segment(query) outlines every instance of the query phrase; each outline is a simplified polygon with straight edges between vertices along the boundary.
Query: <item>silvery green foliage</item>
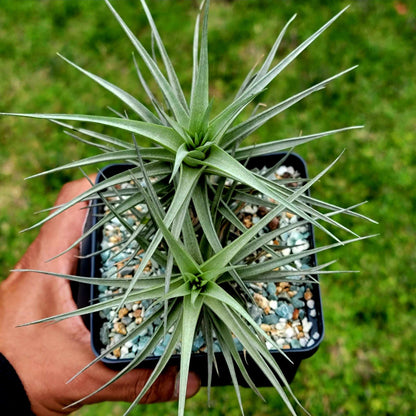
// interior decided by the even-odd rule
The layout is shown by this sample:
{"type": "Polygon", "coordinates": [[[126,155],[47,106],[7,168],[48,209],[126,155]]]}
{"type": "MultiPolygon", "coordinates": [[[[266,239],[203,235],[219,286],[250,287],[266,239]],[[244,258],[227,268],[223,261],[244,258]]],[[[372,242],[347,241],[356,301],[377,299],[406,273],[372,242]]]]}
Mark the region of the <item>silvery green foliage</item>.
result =
{"type": "MultiPolygon", "coordinates": [[[[142,262],[131,279],[88,278],[49,273],[78,282],[121,287],[123,294],[76,311],[42,320],[55,321],[145,299],[153,299],[160,307],[132,333],[127,334],[117,346],[135,337],[138,332],[160,317],[161,324],[148,344],[131,362],[101,389],[141,363],[165,336],[167,327],[172,330],[170,340],[146,385],[129,410],[140,400],[164,368],[180,343],[181,347],[179,415],[184,414],[187,377],[194,335],[202,330],[205,336],[210,372],[214,367],[213,334],[220,343],[243,411],[236,374],[236,365],[248,384],[257,391],[232,340],[235,335],[281,396],[291,413],[296,414],[292,401],[300,406],[265,344],[274,342],[253,320],[246,310],[226,289],[230,284],[237,285],[243,293],[246,289],[245,283],[259,274],[270,280],[291,279],[290,274],[284,276],[276,268],[295,262],[297,255],[283,257],[268,247],[271,256],[267,262],[241,269],[245,256],[264,247],[271,236],[259,237],[259,233],[273,218],[286,211],[296,214],[305,223],[323,230],[335,240],[332,245],[307,250],[303,256],[362,239],[333,218],[335,214],[359,215],[350,208],[342,208],[306,195],[307,191],[336,161],[312,179],[293,189],[286,187],[284,181],[273,181],[244,167],[243,162],[249,157],[285,150],[331,134],[357,128],[355,126],[251,146],[242,146],[243,140],[273,117],[352,69],[345,70],[281,102],[254,113],[244,121],[237,121],[239,116],[287,66],[341,15],[343,10],[276,64],[275,57],[282,39],[294,17],[285,26],[259,69],[250,72],[232,102],[218,114],[212,115],[209,94],[208,47],[208,20],[209,0],[203,2],[196,20],[193,47],[193,75],[190,99],[186,98],[146,3],[141,0],[162,66],[134,35],[110,3],[106,0],[106,4],[133,45],[140,61],[134,60],[137,75],[153,106],[149,108],[127,92],[63,57],[65,61],[113,94],[127,106],[130,112],[129,116],[118,114],[109,117],[77,114],[12,114],[20,116],[51,120],[69,130],[68,134],[97,148],[99,153],[95,156],[69,163],[38,175],[70,168],[79,168],[104,162],[124,161],[132,165],[131,169],[91,186],[89,190],[56,210],[33,227],[40,225],[79,202],[100,198],[110,211],[67,250],[77,244],[112,218],[117,218],[128,231],[130,237],[119,246],[121,250],[135,240],[145,252],[142,262]],[[273,201],[267,214],[250,228],[242,227],[230,208],[235,202],[252,196],[253,190],[273,201]],[[131,143],[97,132],[83,124],[108,126],[132,133],[131,143]],[[155,258],[164,265],[165,275],[142,279],[147,262],[155,258]],[[135,229],[122,215],[134,211],[137,204],[147,204],[149,213],[139,215],[141,226],[135,229]],[[157,84],[164,101],[159,101],[141,73],[140,65],[144,65],[157,84]],[[341,241],[328,229],[327,224],[354,234],[351,240],[341,241]],[[231,240],[221,230],[227,222],[241,231],[231,240]],[[136,139],[142,136],[150,139],[151,147],[142,148],[136,139]],[[123,203],[111,204],[111,197],[123,195],[123,203]],[[128,182],[132,185],[127,191],[118,190],[119,185],[128,182]]],[[[322,270],[322,266],[302,273],[305,277],[322,270]]],[[[108,350],[90,364],[97,362],[108,350]]]]}

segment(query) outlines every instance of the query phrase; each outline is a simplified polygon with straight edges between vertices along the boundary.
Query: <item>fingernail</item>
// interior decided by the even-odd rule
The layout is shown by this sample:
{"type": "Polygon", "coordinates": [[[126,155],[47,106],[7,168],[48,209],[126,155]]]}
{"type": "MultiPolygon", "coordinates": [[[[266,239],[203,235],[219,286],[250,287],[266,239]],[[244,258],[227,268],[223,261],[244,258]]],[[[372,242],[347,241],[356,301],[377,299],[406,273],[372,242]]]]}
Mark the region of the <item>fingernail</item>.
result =
{"type": "MultiPolygon", "coordinates": [[[[187,386],[186,397],[189,398],[193,396],[199,391],[201,383],[199,376],[196,373],[190,372],[188,376],[187,386]]],[[[176,374],[175,385],[172,399],[177,400],[179,396],[180,382],[180,373],[178,372],[177,376],[176,374]]]]}

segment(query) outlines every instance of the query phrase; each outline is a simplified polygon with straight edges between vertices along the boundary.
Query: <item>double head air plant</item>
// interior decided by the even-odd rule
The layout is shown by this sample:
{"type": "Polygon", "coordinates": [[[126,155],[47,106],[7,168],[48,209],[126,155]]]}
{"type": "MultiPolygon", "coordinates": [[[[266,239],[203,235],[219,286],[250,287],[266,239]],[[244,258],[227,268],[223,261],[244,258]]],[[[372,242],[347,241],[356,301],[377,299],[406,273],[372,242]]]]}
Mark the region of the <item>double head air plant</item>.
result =
{"type": "MultiPolygon", "coordinates": [[[[62,206],[34,226],[40,225],[81,201],[101,200],[108,212],[71,247],[76,245],[115,217],[125,229],[127,237],[118,243],[119,253],[134,245],[136,251],[141,250],[143,259],[131,277],[122,279],[89,278],[51,273],[55,276],[93,285],[107,285],[121,289],[119,294],[75,311],[39,321],[56,321],[113,307],[121,309],[126,303],[152,299],[155,312],[140,324],[137,331],[127,334],[109,349],[115,349],[136,336],[137,332],[158,320],[160,324],[147,344],[109,383],[140,364],[169,333],[169,340],[148,381],[130,409],[140,400],[165,367],[180,345],[179,415],[184,413],[187,378],[195,333],[203,332],[210,375],[215,367],[214,337],[219,343],[243,411],[236,373],[240,372],[248,385],[258,392],[245,368],[244,360],[239,354],[234,341],[236,337],[283,399],[292,414],[296,414],[293,402],[299,405],[268,347],[279,349],[272,337],[265,333],[249,314],[245,304],[232,294],[237,292],[250,297],[246,283],[258,278],[264,281],[290,281],[301,274],[306,281],[316,272],[325,273],[325,265],[304,270],[285,271],[283,265],[294,265],[297,259],[362,238],[332,218],[337,214],[360,216],[350,208],[342,208],[308,196],[307,191],[333,164],[312,179],[303,179],[296,188],[287,187],[285,180],[271,180],[245,167],[245,162],[252,157],[279,151],[289,151],[298,145],[357,126],[249,146],[241,146],[242,141],[273,117],[352,69],[348,69],[261,111],[257,108],[243,121],[239,117],[286,67],[338,18],[342,11],[276,64],[275,57],[282,39],[293,18],[284,27],[263,63],[249,73],[231,103],[216,115],[212,114],[208,78],[208,0],[201,5],[196,21],[193,44],[193,75],[189,101],[185,96],[154,21],[144,0],[140,1],[150,26],[154,47],[150,54],[135,36],[110,3],[106,0],[106,4],[135,48],[140,59],[133,58],[138,78],[153,108],[148,107],[124,90],[62,57],[69,64],[116,96],[128,107],[128,111],[110,116],[67,114],[12,114],[50,120],[72,131],[70,135],[96,148],[100,152],[95,156],[69,163],[41,174],[106,162],[122,161],[131,165],[128,169],[91,186],[89,190],[62,206]],[[286,256],[268,242],[287,229],[270,230],[264,234],[264,227],[283,212],[293,213],[304,223],[321,229],[334,239],[333,244],[286,256]],[[236,215],[236,204],[268,198],[268,210],[258,222],[247,229],[236,215]],[[67,122],[99,124],[130,132],[133,139],[127,141],[67,122]],[[267,261],[244,266],[245,257],[260,250],[268,252],[267,261]],[[145,66],[160,90],[162,101],[151,90],[140,69],[141,64],[145,66]],[[153,276],[146,274],[145,268],[149,261],[156,261],[163,265],[163,274],[153,276]],[[329,229],[336,227],[354,234],[349,241],[340,241],[329,229]],[[151,147],[140,146],[141,136],[151,141],[151,147]],[[126,220],[126,214],[136,216],[137,226],[126,220]],[[143,213],[135,208],[145,203],[149,210],[143,213]],[[231,227],[239,231],[232,238],[226,230],[231,227]],[[128,188],[120,187],[127,182],[128,188]]],[[[91,365],[110,351],[105,351],[91,365]]]]}

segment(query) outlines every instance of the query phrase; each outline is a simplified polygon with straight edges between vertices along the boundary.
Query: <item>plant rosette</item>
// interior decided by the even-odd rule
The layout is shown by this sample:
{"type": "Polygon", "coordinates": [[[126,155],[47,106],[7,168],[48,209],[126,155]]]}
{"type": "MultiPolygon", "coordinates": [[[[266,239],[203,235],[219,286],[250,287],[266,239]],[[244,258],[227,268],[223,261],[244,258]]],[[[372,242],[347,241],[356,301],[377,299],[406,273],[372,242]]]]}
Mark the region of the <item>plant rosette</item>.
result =
{"type": "MultiPolygon", "coordinates": [[[[313,228],[308,224],[301,224],[301,220],[288,212],[284,212],[260,231],[259,236],[272,235],[269,245],[279,250],[281,257],[305,252],[304,256],[294,261],[295,267],[289,264],[281,266],[290,281],[277,281],[257,282],[255,278],[245,282],[251,297],[250,301],[240,292],[239,296],[245,299],[245,305],[251,316],[285,353],[270,345],[273,357],[278,363],[288,383],[292,380],[301,361],[316,352],[322,339],[324,329],[320,293],[317,277],[310,274],[317,271],[315,254],[309,254],[307,249],[314,249],[313,228]]],[[[121,369],[135,357],[136,353],[142,350],[162,322],[161,317],[147,327],[139,326],[152,314],[153,298],[135,302],[131,302],[121,308],[113,307],[85,317],[85,323],[90,328],[93,350],[106,364],[115,369],[121,369]],[[113,350],[111,345],[119,345],[125,335],[135,333],[129,341],[113,350]]],[[[78,306],[83,307],[98,299],[105,300],[124,290],[117,286],[117,279],[130,279],[143,258],[144,250],[137,249],[137,243],[133,241],[130,247],[121,251],[118,243],[129,238],[129,233],[118,218],[114,218],[93,234],[91,240],[83,245],[83,256],[80,263],[80,273],[92,277],[102,277],[116,279],[112,286],[81,285],[75,297],[79,297],[78,306]]],[[[298,155],[281,153],[258,157],[250,161],[250,167],[264,167],[259,171],[268,174],[269,179],[285,181],[286,186],[296,188],[307,175],[305,163],[298,155]]],[[[247,201],[235,201],[234,206],[242,226],[249,228],[268,212],[267,199],[262,205],[258,195],[247,201]]],[[[191,369],[199,374],[203,385],[208,384],[206,346],[201,329],[194,339],[191,369]]],[[[153,367],[164,350],[170,337],[169,333],[160,342],[152,353],[140,366],[153,367]]],[[[272,257],[269,246],[250,254],[244,259],[243,264],[263,262],[272,257]]],[[[109,213],[109,209],[97,200],[91,209],[88,228],[95,224],[104,212],[109,213]]],[[[247,367],[252,379],[256,380],[256,386],[270,385],[261,372],[252,362],[247,367]]],[[[229,372],[224,370],[213,373],[212,385],[224,385],[232,383],[229,372]]],[[[127,169],[127,165],[111,165],[104,169],[98,178],[97,182],[127,169]]],[[[154,276],[164,274],[165,268],[156,261],[151,258],[145,273],[154,276]]],[[[223,359],[219,342],[214,340],[214,349],[218,369],[225,369],[226,365],[218,365],[223,359]]],[[[130,210],[123,218],[138,228],[142,222],[130,210]]],[[[117,205],[122,202],[123,197],[116,193],[106,199],[117,205]]],[[[238,339],[233,339],[242,357],[245,351],[238,339]]],[[[142,214],[148,211],[146,203],[134,208],[142,214]]],[[[248,385],[243,377],[238,373],[239,385],[248,385]]],[[[175,354],[170,361],[179,364],[179,357],[175,354]]],[[[132,184],[123,184],[120,189],[128,189],[132,184]]],[[[238,230],[234,227],[232,234],[238,234],[238,230]]],[[[223,227],[228,226],[224,220],[223,227]]]]}
{"type": "MultiPolygon", "coordinates": [[[[294,60],[343,13],[345,8],[280,60],[276,59],[279,46],[294,17],[284,27],[264,60],[248,74],[233,100],[214,116],[209,93],[208,32],[209,0],[202,3],[196,20],[192,50],[193,60],[191,92],[186,98],[155,23],[145,1],[140,1],[149,24],[153,40],[150,53],[130,29],[108,0],[104,0],[137,52],[133,59],[138,79],[151,104],[147,106],[129,93],[61,56],[66,62],[121,100],[128,110],[108,116],[77,114],[43,114],[5,113],[1,114],[50,120],[64,127],[70,136],[97,149],[97,155],[66,164],[33,176],[104,163],[122,162],[131,165],[128,169],[104,178],[73,200],[59,207],[31,228],[40,225],[81,201],[97,201],[91,205],[104,205],[108,212],[94,223],[67,250],[91,239],[95,232],[114,219],[127,231],[116,243],[121,253],[129,250],[129,258],[142,257],[130,276],[123,278],[77,276],[49,273],[76,283],[112,287],[116,280],[119,291],[75,311],[31,323],[57,321],[74,316],[114,310],[118,316],[128,304],[143,305],[143,301],[151,299],[152,305],[147,307],[148,315],[137,326],[144,331],[157,322],[150,338],[102,389],[147,359],[160,344],[164,343],[147,383],[128,409],[126,414],[138,403],[180,348],[178,367],[180,372],[178,414],[184,415],[187,380],[192,361],[195,336],[203,335],[205,352],[194,356],[205,357],[208,387],[213,384],[218,364],[218,349],[234,386],[241,411],[243,407],[239,387],[241,380],[261,396],[255,385],[269,384],[276,389],[292,415],[296,414],[295,405],[304,410],[291,390],[282,365],[287,359],[277,362],[271,351],[285,352],[267,328],[248,312],[247,303],[259,307],[259,296],[249,290],[251,282],[296,282],[295,277],[331,273],[331,263],[304,269],[297,263],[301,258],[363,239],[336,219],[342,214],[370,220],[354,210],[357,206],[344,208],[311,196],[307,192],[336,162],[340,157],[312,178],[304,178],[297,187],[287,186],[294,178],[272,180],[244,162],[271,153],[291,150],[295,147],[326,136],[360,127],[346,127],[254,145],[242,146],[244,140],[271,119],[354,68],[347,69],[271,106],[248,108],[282,71],[294,60]],[[333,239],[333,243],[297,252],[288,241],[284,250],[272,243],[285,227],[264,232],[270,223],[288,213],[299,220],[293,227],[304,226],[321,230],[333,239]],[[250,225],[248,217],[240,219],[241,207],[250,205],[267,208],[250,225]],[[248,256],[260,252],[266,252],[266,261],[245,262],[248,256]],[[248,371],[247,356],[261,373],[260,379],[248,371]],[[158,264],[159,272],[154,275],[147,273],[152,264],[158,264]],[[118,136],[121,131],[131,133],[131,139],[123,140],[118,136]],[[149,148],[139,145],[144,136],[150,143],[149,148]],[[108,134],[102,133],[102,125],[117,132],[108,134]],[[353,236],[348,240],[337,236],[342,232],[353,236]],[[290,247],[292,251],[285,256],[283,251],[290,247]]],[[[110,345],[113,351],[134,340],[137,328],[110,345]]],[[[126,260],[123,273],[130,274],[126,260]]],[[[86,368],[101,359],[100,355],[86,368]]],[[[289,357],[295,347],[284,354],[289,357]]]]}

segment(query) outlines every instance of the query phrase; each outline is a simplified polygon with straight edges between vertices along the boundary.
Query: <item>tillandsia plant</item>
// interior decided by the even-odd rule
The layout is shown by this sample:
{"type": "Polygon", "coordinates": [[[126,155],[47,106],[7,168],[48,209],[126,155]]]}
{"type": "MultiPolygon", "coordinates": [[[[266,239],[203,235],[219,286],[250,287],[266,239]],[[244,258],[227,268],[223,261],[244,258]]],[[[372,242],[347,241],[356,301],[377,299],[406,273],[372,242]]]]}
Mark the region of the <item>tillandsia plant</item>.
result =
{"type": "Polygon", "coordinates": [[[69,114],[11,114],[19,116],[50,120],[72,131],[67,134],[96,148],[100,153],[33,176],[105,162],[122,161],[131,165],[128,169],[91,186],[89,190],[54,211],[31,228],[40,225],[81,201],[97,201],[108,210],[69,250],[115,217],[124,228],[127,236],[117,243],[119,253],[134,244],[135,250],[121,265],[125,268],[140,249],[142,258],[133,275],[124,279],[102,278],[89,278],[51,273],[55,276],[93,285],[106,285],[119,288],[119,293],[76,311],[38,321],[56,321],[78,315],[83,315],[114,307],[120,310],[125,304],[151,299],[154,313],[96,358],[90,365],[135,337],[141,331],[156,321],[160,322],[150,341],[109,383],[143,362],[162,340],[167,339],[166,347],[143,390],[127,412],[141,399],[180,346],[181,357],[180,362],[179,415],[184,414],[187,379],[195,334],[202,332],[205,338],[209,380],[215,366],[214,337],[220,345],[243,412],[236,373],[240,372],[248,385],[260,395],[245,368],[245,364],[236,347],[234,338],[238,339],[247,355],[251,356],[269,381],[279,393],[292,414],[296,414],[294,402],[300,406],[269,350],[279,348],[274,339],[255,322],[240,298],[252,296],[247,289],[247,281],[292,281],[296,275],[315,282],[313,274],[329,272],[324,265],[301,270],[295,266],[297,259],[363,238],[358,236],[333,218],[335,214],[346,214],[365,218],[350,208],[343,208],[308,196],[308,190],[333,164],[312,179],[303,178],[295,188],[287,187],[287,180],[273,180],[244,166],[249,158],[272,152],[290,151],[296,146],[335,133],[360,127],[356,126],[249,146],[242,146],[242,141],[273,117],[354,68],[347,69],[281,102],[261,111],[257,108],[242,122],[239,117],[284,69],[342,14],[343,10],[276,64],[275,57],[282,39],[293,18],[286,24],[262,64],[252,69],[231,102],[218,115],[212,115],[209,93],[208,49],[208,20],[209,0],[202,3],[196,20],[193,44],[193,75],[189,101],[185,96],[146,2],[140,0],[150,26],[154,47],[150,53],[135,36],[110,3],[106,0],[106,4],[135,48],[140,59],[133,58],[137,76],[153,107],[148,107],[124,90],[62,57],[69,64],[116,96],[129,108],[129,113],[104,116],[69,114]],[[298,217],[302,223],[321,229],[335,239],[333,244],[286,256],[268,242],[290,229],[291,225],[264,233],[264,227],[283,212],[289,212],[298,217]],[[259,221],[248,228],[238,219],[236,207],[247,202],[263,204],[267,197],[267,210],[259,221]],[[130,132],[133,139],[129,142],[69,122],[99,124],[130,132]],[[145,66],[160,90],[162,100],[151,90],[140,68],[141,64],[145,66]],[[244,259],[260,250],[268,253],[267,261],[247,265],[244,259]],[[163,273],[153,276],[146,274],[146,264],[154,260],[163,265],[163,273]],[[343,229],[354,235],[350,240],[342,241],[328,229],[343,229]],[[150,139],[151,147],[142,147],[140,137],[150,139]],[[144,203],[148,209],[143,213],[135,207],[144,203]],[[135,226],[125,218],[127,214],[135,218],[135,226]],[[235,297],[233,291],[243,295],[235,297]]]}

